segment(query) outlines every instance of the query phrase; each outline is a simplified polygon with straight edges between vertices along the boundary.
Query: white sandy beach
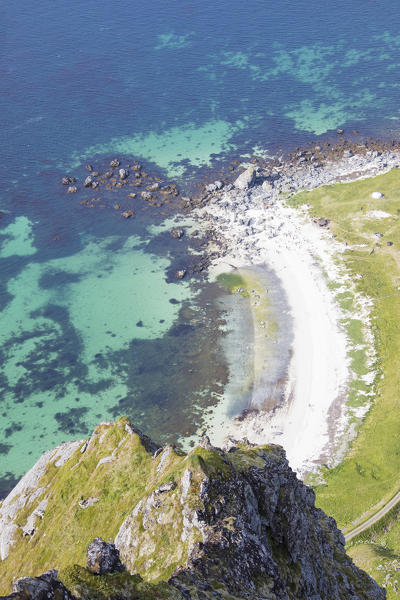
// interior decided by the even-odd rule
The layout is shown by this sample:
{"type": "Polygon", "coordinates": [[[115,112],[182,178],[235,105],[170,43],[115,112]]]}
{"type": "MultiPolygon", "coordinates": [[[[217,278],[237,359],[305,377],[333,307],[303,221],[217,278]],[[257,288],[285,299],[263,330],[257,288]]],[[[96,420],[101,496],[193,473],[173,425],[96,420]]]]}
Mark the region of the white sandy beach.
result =
{"type": "Polygon", "coordinates": [[[357,156],[314,170],[303,168],[279,178],[279,186],[255,186],[247,190],[230,189],[219,191],[205,208],[199,210],[199,218],[212,221],[212,227],[228,245],[228,254],[214,261],[211,277],[235,267],[254,265],[267,265],[279,277],[289,305],[293,323],[293,339],[283,401],[274,411],[251,413],[240,421],[228,418],[230,398],[224,397],[209,420],[207,427],[211,443],[223,445],[227,438],[240,439],[245,437],[253,443],[279,443],[285,448],[291,467],[301,475],[314,470],[321,463],[333,464],[335,447],[339,444],[339,437],[346,429],[347,413],[345,399],[351,375],[348,355],[349,345],[341,321],[343,315],[328,285],[329,280],[351,286],[344,272],[339,272],[334,256],[344,251],[344,247],[337,243],[330,232],[311,222],[306,209],[302,211],[287,207],[280,199],[280,190],[286,189],[289,179],[292,189],[308,189],[339,180],[371,176],[398,166],[399,156],[391,152],[386,156],[357,156]]]}

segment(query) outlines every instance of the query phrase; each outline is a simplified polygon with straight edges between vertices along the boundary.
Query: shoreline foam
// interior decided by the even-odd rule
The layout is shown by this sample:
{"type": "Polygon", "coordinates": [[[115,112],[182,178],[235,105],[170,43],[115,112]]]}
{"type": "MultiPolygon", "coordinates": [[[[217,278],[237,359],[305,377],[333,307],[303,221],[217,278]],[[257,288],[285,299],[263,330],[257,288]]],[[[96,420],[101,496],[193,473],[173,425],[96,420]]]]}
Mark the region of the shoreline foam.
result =
{"type": "MultiPolygon", "coordinates": [[[[292,354],[288,371],[284,402],[272,411],[249,411],[241,420],[228,418],[226,402],[222,401],[208,423],[208,433],[213,443],[221,443],[222,438],[245,438],[254,443],[278,443],[284,446],[291,466],[301,475],[314,471],[318,465],[328,462],[330,467],[340,461],[339,455],[335,456],[335,450],[348,427],[348,417],[345,398],[351,376],[349,356],[350,345],[341,322],[344,316],[328,284],[328,280],[343,283],[347,274],[340,270],[334,257],[345,251],[345,247],[334,241],[332,234],[312,223],[306,212],[285,206],[281,195],[314,188],[322,185],[365,178],[389,171],[399,165],[400,155],[396,152],[368,152],[363,155],[356,155],[329,162],[322,166],[284,165],[268,173],[264,171],[254,187],[246,190],[239,190],[230,185],[223,190],[214,193],[205,207],[195,211],[200,220],[208,220],[224,251],[214,260],[210,269],[211,278],[226,270],[227,264],[237,268],[255,265],[266,265],[276,273],[286,294],[294,324],[292,354]]],[[[343,455],[343,446],[338,454],[343,455]]]]}

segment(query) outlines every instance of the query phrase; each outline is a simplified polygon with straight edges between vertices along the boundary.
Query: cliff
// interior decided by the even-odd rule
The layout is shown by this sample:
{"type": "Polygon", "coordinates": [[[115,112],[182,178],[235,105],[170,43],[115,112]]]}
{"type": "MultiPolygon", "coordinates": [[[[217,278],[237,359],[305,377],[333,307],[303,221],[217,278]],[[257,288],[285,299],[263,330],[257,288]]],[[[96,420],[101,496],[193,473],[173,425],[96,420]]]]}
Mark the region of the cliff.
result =
{"type": "Polygon", "coordinates": [[[335,522],[314,505],[314,492],[299,481],[289,467],[281,447],[238,444],[225,451],[211,447],[207,439],[185,456],[168,446],[162,449],[131,426],[126,418],[113,423],[104,423],[98,426],[89,440],[68,443],[44,454],[0,506],[1,593],[9,593],[13,579],[27,575],[32,577],[14,585],[13,598],[152,599],[245,599],[379,600],[385,598],[385,592],[367,575],[355,566],[345,552],[344,539],[335,522]],[[101,553],[120,554],[109,563],[101,553]],[[38,579],[31,579],[52,568],[58,569],[38,579]],[[93,558],[98,543],[103,550],[93,558]],[[102,538],[93,544],[87,549],[93,538],[102,538]],[[112,539],[116,547],[102,541],[112,539]]]}

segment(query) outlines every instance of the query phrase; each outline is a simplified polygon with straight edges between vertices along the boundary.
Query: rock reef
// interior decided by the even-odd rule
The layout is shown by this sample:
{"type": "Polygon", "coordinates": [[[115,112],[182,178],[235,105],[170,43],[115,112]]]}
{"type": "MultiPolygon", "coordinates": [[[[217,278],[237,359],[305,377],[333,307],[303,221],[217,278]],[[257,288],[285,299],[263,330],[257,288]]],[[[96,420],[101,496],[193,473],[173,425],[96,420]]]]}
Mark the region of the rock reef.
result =
{"type": "Polygon", "coordinates": [[[0,508],[2,556],[0,580],[9,590],[14,577],[31,576],[14,582],[11,598],[149,599],[154,598],[189,600],[223,599],[314,600],[384,600],[385,592],[346,555],[343,537],[334,520],[315,507],[315,494],[298,479],[289,466],[282,448],[275,445],[259,446],[243,443],[233,444],[228,451],[212,447],[205,436],[197,447],[186,455],[169,446],[160,448],[130,424],[127,418],[99,425],[89,439],[64,445],[46,453],[22,480],[0,508]],[[22,530],[40,505],[40,517],[26,536],[22,530]],[[99,500],[84,509],[79,504],[87,497],[99,500]]]}

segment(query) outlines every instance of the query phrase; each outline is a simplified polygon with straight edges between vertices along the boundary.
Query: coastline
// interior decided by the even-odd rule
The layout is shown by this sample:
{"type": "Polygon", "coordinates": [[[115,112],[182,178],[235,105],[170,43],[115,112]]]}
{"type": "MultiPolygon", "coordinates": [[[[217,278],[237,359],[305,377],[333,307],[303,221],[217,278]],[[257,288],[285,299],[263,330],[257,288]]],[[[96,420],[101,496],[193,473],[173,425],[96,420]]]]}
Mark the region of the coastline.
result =
{"type": "MultiPolygon", "coordinates": [[[[328,282],[351,287],[351,280],[335,259],[346,251],[346,247],[334,240],[325,223],[313,223],[307,213],[307,207],[301,210],[285,206],[285,199],[297,192],[314,189],[323,185],[372,177],[398,167],[400,160],[399,151],[385,150],[381,152],[374,150],[359,154],[346,155],[316,166],[301,160],[304,153],[299,153],[298,160],[256,170],[257,178],[254,184],[243,190],[231,184],[211,193],[205,206],[194,211],[199,221],[208,222],[222,250],[211,262],[210,279],[229,269],[264,265],[273,270],[279,279],[287,298],[293,323],[293,340],[282,403],[277,402],[272,410],[258,409],[247,411],[238,418],[229,417],[229,402],[225,397],[208,422],[207,431],[212,443],[229,444],[229,438],[238,439],[245,438],[254,443],[278,443],[284,446],[291,466],[302,477],[324,464],[331,467],[340,462],[357,429],[350,420],[346,404],[346,396],[352,376],[349,357],[350,343],[343,325],[343,313],[328,282]]],[[[359,420],[365,415],[367,408],[360,411],[359,420]]],[[[212,243],[209,251],[216,249],[212,243]]]]}

